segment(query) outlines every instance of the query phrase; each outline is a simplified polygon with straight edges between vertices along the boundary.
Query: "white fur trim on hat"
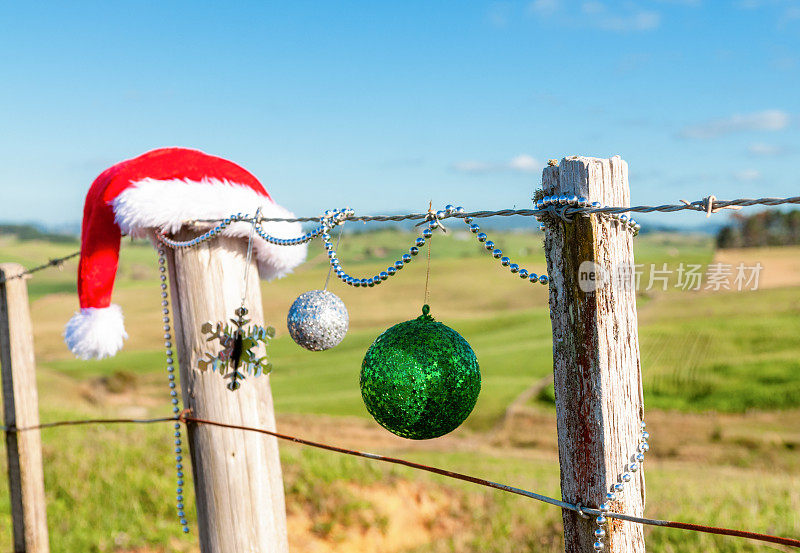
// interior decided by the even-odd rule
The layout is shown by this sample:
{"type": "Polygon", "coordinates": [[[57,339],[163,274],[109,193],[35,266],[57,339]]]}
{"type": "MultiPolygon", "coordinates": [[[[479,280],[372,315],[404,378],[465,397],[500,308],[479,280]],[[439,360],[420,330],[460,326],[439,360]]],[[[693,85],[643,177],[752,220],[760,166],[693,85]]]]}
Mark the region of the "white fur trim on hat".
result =
{"type": "MultiPolygon", "coordinates": [[[[237,213],[255,214],[256,210],[261,206],[261,216],[269,218],[293,218],[292,213],[249,187],[217,179],[205,179],[199,182],[179,179],[161,180],[147,178],[133,183],[112,201],[116,222],[123,233],[141,237],[148,235],[149,231],[177,232],[187,221],[198,219],[221,219],[237,213]]],[[[261,277],[268,280],[285,276],[306,259],[306,244],[294,246],[275,246],[256,236],[254,246],[261,277]]],[[[297,222],[266,222],[261,225],[265,232],[279,238],[292,238],[302,235],[302,225],[297,222]]],[[[228,236],[249,237],[251,225],[245,221],[229,225],[221,234],[228,236]]]]}
{"type": "Polygon", "coordinates": [[[69,348],[76,357],[86,360],[93,359],[101,359],[113,356],[122,348],[123,342],[128,336],[124,328],[121,307],[112,303],[108,308],[83,308],[70,319],[66,326],[64,334],[65,341],[69,348]]]}

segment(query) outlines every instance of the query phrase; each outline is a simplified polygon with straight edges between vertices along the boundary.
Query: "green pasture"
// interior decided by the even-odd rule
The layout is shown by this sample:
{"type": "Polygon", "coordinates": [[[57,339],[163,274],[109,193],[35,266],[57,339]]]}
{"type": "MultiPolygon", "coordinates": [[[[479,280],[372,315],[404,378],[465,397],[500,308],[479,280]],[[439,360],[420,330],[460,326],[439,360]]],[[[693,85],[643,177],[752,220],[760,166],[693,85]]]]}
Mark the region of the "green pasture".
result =
{"type": "MultiPolygon", "coordinates": [[[[646,410],[668,420],[671,412],[704,421],[713,413],[794,412],[800,403],[800,288],[793,287],[744,292],[687,292],[676,289],[672,279],[668,291],[643,291],[638,298],[641,352],[646,410]]],[[[558,496],[558,464],[553,451],[491,444],[490,438],[510,402],[531,385],[552,372],[552,346],[546,287],[524,282],[501,267],[464,231],[433,239],[431,274],[431,314],[460,332],[474,348],[482,369],[482,392],[474,412],[457,435],[477,445],[474,451],[392,445],[389,453],[558,496]]],[[[166,425],[63,428],[43,431],[49,525],[53,552],[127,551],[150,546],[162,551],[188,551],[194,537],[182,537],[174,517],[170,428],[166,425]]],[[[139,416],[169,413],[161,338],[155,255],[149,244],[125,242],[114,299],[123,309],[130,339],[115,359],[89,363],[73,359],[61,340],[63,326],[77,306],[74,283],[76,262],[38,273],[29,282],[42,420],[118,414],[123,407],[139,416]]],[[[420,314],[425,276],[423,254],[388,283],[373,289],[351,289],[334,280],[329,287],[348,304],[352,328],[341,346],[326,352],[309,353],[292,343],[285,330],[285,314],[293,299],[303,291],[324,286],[327,260],[317,243],[309,250],[309,262],[288,278],[261,285],[266,319],[279,330],[269,349],[275,368],[271,379],[277,417],[304,417],[312,427],[316,416],[341,417],[342,424],[370,425],[358,388],[359,364],[368,345],[387,327],[420,314]]],[[[281,443],[288,507],[307,509],[315,521],[314,533],[332,540],[347,528],[386,523],[348,489],[346,483],[390,483],[401,480],[421,481],[452,496],[454,515],[465,528],[461,535],[418,551],[559,551],[561,526],[559,509],[469,485],[281,443]]],[[[750,445],[737,443],[731,461],[718,465],[655,454],[647,473],[648,515],[796,536],[800,534],[798,482],[800,422],[769,429],[781,437],[773,470],[759,463],[740,462],[744,452],[765,458],[766,446],[758,439],[750,445]]],[[[350,273],[367,276],[383,269],[409,246],[414,235],[392,230],[366,234],[346,234],[338,255],[350,273]]],[[[642,279],[649,279],[649,264],[709,263],[714,255],[709,237],[643,234],[636,242],[636,261],[644,265],[642,279]]],[[[745,541],[659,529],[646,531],[650,551],[765,551],[770,549],[745,541]]],[[[0,260],[31,266],[72,251],[78,245],[19,241],[0,237],[0,260]]],[[[516,262],[534,272],[545,272],[541,234],[501,233],[490,237],[516,262]]],[[[0,484],[0,550],[10,549],[10,518],[6,483],[0,484]]],[[[552,388],[545,388],[526,408],[552,420],[552,388]]],[[[714,429],[709,421],[701,439],[727,446],[728,428],[714,429]]],[[[554,424],[533,431],[553,434],[554,424]]],[[[657,432],[652,447],[658,452],[657,432]]]]}

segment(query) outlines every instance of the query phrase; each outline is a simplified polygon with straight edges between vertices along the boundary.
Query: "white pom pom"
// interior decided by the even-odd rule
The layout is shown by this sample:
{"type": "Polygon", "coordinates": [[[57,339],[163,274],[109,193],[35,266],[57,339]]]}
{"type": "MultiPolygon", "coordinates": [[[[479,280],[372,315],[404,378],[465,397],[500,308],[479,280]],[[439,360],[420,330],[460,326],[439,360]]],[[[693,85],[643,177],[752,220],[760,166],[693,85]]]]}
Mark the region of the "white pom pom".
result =
{"type": "Polygon", "coordinates": [[[123,342],[128,336],[124,328],[121,307],[113,304],[106,308],[83,308],[72,317],[65,327],[64,337],[67,345],[75,356],[83,360],[100,359],[113,356],[122,348],[123,342]]]}

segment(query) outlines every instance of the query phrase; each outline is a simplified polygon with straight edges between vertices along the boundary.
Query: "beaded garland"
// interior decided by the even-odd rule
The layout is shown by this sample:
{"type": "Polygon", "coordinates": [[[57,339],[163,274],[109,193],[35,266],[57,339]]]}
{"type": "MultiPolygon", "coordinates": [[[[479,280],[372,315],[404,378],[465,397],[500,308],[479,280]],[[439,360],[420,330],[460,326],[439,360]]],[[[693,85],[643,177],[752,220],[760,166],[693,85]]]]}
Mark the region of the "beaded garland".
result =
{"type": "Polygon", "coordinates": [[[544,285],[548,284],[550,278],[545,274],[538,275],[524,268],[520,268],[518,264],[512,263],[510,257],[504,256],[501,249],[495,247],[495,243],[488,239],[487,233],[480,232],[480,226],[472,222],[472,218],[465,217],[464,222],[468,225],[471,232],[476,235],[478,242],[484,244],[485,249],[491,252],[493,258],[500,260],[501,266],[508,268],[512,274],[517,274],[523,280],[527,279],[530,283],[538,283],[544,285]]]}
{"type": "MultiPolygon", "coordinates": [[[[224,229],[234,222],[249,221],[254,225],[254,231],[265,241],[278,246],[294,246],[306,243],[321,236],[326,250],[333,273],[344,283],[353,287],[373,287],[380,284],[396,274],[406,265],[412,262],[436,228],[443,228],[441,220],[451,217],[462,218],[479,242],[505,267],[525,281],[545,285],[549,283],[549,276],[532,273],[516,264],[497,247],[471,218],[467,216],[464,208],[447,205],[444,210],[430,213],[427,226],[406,253],[383,271],[370,277],[360,278],[349,275],[342,267],[335,248],[331,240],[330,231],[354,216],[355,212],[350,208],[327,210],[319,220],[319,225],[311,231],[294,238],[278,238],[270,235],[263,230],[258,219],[251,219],[246,215],[239,213],[223,219],[216,226],[197,237],[184,241],[173,240],[164,233],[157,234],[157,239],[164,244],[174,248],[192,247],[218,236],[224,229]]],[[[558,207],[584,207],[599,208],[604,207],[598,202],[590,202],[584,197],[559,195],[541,197],[535,201],[535,208],[543,212],[535,217],[540,221],[558,207]]],[[[610,214],[598,213],[598,216],[606,217],[622,225],[636,237],[642,226],[632,218],[624,214],[614,213],[610,214]]],[[[539,228],[544,231],[544,224],[539,228]]]]}
{"type": "Polygon", "coordinates": [[[504,256],[502,250],[496,247],[486,234],[480,231],[480,227],[474,223],[472,218],[463,216],[466,212],[464,208],[447,205],[444,209],[431,214],[427,226],[422,232],[422,236],[416,238],[413,246],[394,263],[385,270],[371,277],[361,278],[351,276],[342,268],[328,231],[322,233],[325,248],[328,252],[329,262],[334,273],[343,283],[353,287],[373,287],[392,277],[407,264],[412,262],[426,242],[437,228],[444,230],[441,220],[450,217],[462,217],[472,233],[477,234],[476,239],[492,254],[493,258],[500,260],[501,265],[508,268],[512,274],[518,274],[520,278],[544,285],[550,282],[546,274],[539,275],[520,268],[518,264],[512,263],[509,257],[504,256]]]}
{"type": "Polygon", "coordinates": [[[419,248],[424,246],[426,239],[431,237],[434,228],[435,228],[433,220],[423,232],[423,236],[415,239],[414,245],[410,247],[408,253],[402,255],[395,263],[391,265],[385,270],[371,277],[363,278],[353,277],[343,270],[336,251],[332,242],[329,230],[326,230],[321,234],[333,273],[344,283],[353,287],[373,287],[380,284],[384,281],[395,275],[406,265],[412,262],[414,258],[419,254],[419,248]]]}
{"type": "MultiPolygon", "coordinates": [[[[334,210],[328,210],[320,220],[321,225],[301,236],[289,239],[275,237],[265,232],[257,219],[249,220],[254,226],[254,231],[263,239],[271,244],[281,246],[294,246],[303,244],[311,241],[327,230],[342,223],[349,217],[354,216],[354,211],[349,208],[334,210]]],[[[173,248],[185,248],[192,247],[216,237],[226,228],[235,222],[248,221],[250,216],[238,212],[222,220],[215,226],[197,237],[184,241],[180,241],[169,238],[164,231],[156,234],[157,239],[166,245],[173,248]]]]}
{"type": "MultiPolygon", "coordinates": [[[[594,519],[598,527],[594,532],[596,540],[593,545],[594,551],[600,551],[604,549],[605,545],[603,540],[608,532],[606,530],[608,521],[605,515],[610,509],[610,502],[619,500],[625,488],[626,484],[632,481],[633,476],[640,468],[644,461],[644,455],[649,449],[649,433],[646,429],[646,423],[641,421],[641,432],[636,450],[629,458],[629,462],[618,476],[618,481],[610,487],[609,491],[606,493],[605,500],[597,509],[602,513],[594,519]]],[[[580,511],[578,512],[583,516],[588,516],[580,511]]]]}
{"type": "Polygon", "coordinates": [[[171,341],[171,332],[169,312],[168,290],[166,272],[166,262],[165,251],[162,246],[158,251],[158,261],[160,274],[161,302],[163,318],[164,341],[168,379],[173,414],[175,415],[174,434],[176,478],[176,503],[177,515],[184,533],[189,533],[189,528],[185,516],[183,491],[184,481],[181,432],[181,425],[179,421],[179,415],[180,411],[176,388],[174,354],[173,345],[171,341]]]}

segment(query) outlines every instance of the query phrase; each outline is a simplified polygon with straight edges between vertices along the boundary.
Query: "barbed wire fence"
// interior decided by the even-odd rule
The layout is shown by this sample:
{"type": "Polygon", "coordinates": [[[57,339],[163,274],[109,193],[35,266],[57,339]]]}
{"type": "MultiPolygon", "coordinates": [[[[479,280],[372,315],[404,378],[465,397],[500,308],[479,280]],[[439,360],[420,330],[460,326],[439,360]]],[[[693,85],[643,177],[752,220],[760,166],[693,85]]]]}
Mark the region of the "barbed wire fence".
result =
{"type": "MultiPolygon", "coordinates": [[[[741,529],[724,528],[694,523],[644,518],[587,507],[553,498],[527,490],[469,475],[398,458],[349,449],[255,427],[244,426],[193,417],[187,409],[176,416],[142,419],[128,419],[120,418],[60,420],[29,426],[0,426],[7,435],[68,426],[127,424],[179,423],[211,426],[259,433],[305,446],[402,466],[522,496],[549,504],[584,515],[605,516],[644,525],[671,528],[750,539],[796,548],[800,548],[800,539],[764,534],[741,529]]],[[[430,212],[387,215],[347,216],[346,221],[391,222],[455,218],[480,218],[518,216],[536,217],[549,216],[569,221],[576,215],[642,213],[674,213],[684,211],[702,212],[708,216],[721,210],[749,206],[775,206],[800,203],[800,197],[716,200],[715,196],[707,196],[701,200],[656,206],[642,205],[629,207],[609,206],[577,206],[565,196],[557,203],[532,209],[508,209],[492,211],[476,211],[456,214],[448,212],[434,215],[430,212]]],[[[64,263],[80,254],[79,250],[10,276],[0,278],[0,285],[10,280],[24,278],[53,267],[61,267],[64,263]]],[[[319,222],[321,217],[269,218],[244,218],[239,220],[253,223],[270,222],[319,222]]],[[[198,219],[191,222],[200,224],[217,223],[223,219],[198,219]]]]}
{"type": "Polygon", "coordinates": [[[261,428],[230,424],[192,417],[188,409],[176,416],[142,419],[119,418],[97,419],[82,419],[55,421],[28,427],[17,428],[1,427],[6,432],[24,432],[70,426],[95,425],[175,423],[206,425],[263,434],[301,445],[338,453],[406,467],[439,475],[522,496],[579,513],[595,516],[602,514],[607,517],[650,526],[682,529],[704,533],[744,538],[800,548],[800,539],[789,538],[754,532],[746,530],[718,527],[692,523],[638,517],[610,511],[605,512],[592,508],[574,504],[520,488],[457,472],[399,458],[350,449],[280,433],[261,428]]]}
{"type": "MultiPolygon", "coordinates": [[[[569,204],[565,196],[563,203],[538,209],[508,209],[489,211],[475,211],[458,214],[447,213],[438,218],[442,219],[453,218],[482,218],[520,216],[533,217],[551,215],[567,220],[573,215],[598,213],[619,214],[631,212],[640,213],[674,213],[682,211],[693,211],[711,214],[730,208],[753,206],[775,207],[781,205],[800,204],[800,196],[780,198],[770,197],[756,199],[742,198],[731,200],[718,200],[712,195],[699,200],[690,202],[684,200],[677,204],[666,204],[654,206],[644,205],[625,207],[614,206],[596,207],[589,206],[577,207],[569,204]]],[[[346,217],[346,221],[377,222],[399,222],[411,220],[430,220],[431,212],[390,215],[355,215],[346,217]]],[[[51,259],[46,263],[30,268],[19,274],[7,278],[21,278],[51,267],[59,267],[66,261],[80,255],[80,249],[62,257],[51,259]]],[[[240,220],[244,222],[319,222],[321,217],[305,216],[306,217],[280,218],[257,217],[257,219],[245,217],[240,220]]],[[[224,219],[195,219],[189,223],[218,223],[224,219]]],[[[7,279],[0,279],[1,283],[7,279]]]]}
{"type": "Polygon", "coordinates": [[[61,257],[51,259],[47,262],[29,269],[17,274],[7,277],[0,278],[0,283],[6,282],[8,280],[23,278],[34,274],[40,271],[54,267],[61,267],[67,261],[79,255],[81,250],[78,250],[61,257]]]}

